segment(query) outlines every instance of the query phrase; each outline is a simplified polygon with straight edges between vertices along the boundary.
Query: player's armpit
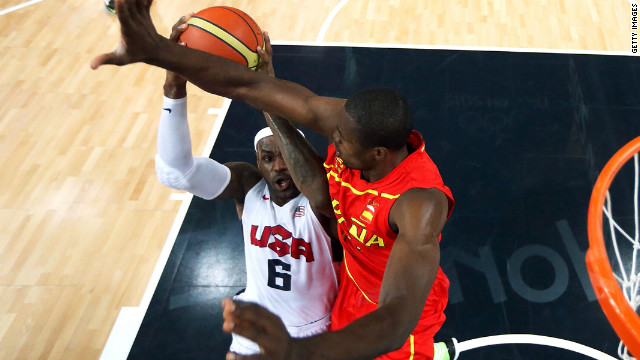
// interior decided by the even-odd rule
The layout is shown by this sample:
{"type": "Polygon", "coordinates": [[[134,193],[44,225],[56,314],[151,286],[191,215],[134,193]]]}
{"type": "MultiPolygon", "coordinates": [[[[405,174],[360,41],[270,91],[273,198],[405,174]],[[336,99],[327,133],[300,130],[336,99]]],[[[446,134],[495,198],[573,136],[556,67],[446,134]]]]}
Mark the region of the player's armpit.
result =
{"type": "Polygon", "coordinates": [[[228,185],[220,194],[217,198],[222,199],[230,199],[243,200],[249,190],[262,179],[262,176],[257,168],[248,163],[242,162],[230,162],[223,164],[231,170],[231,178],[228,185]]]}

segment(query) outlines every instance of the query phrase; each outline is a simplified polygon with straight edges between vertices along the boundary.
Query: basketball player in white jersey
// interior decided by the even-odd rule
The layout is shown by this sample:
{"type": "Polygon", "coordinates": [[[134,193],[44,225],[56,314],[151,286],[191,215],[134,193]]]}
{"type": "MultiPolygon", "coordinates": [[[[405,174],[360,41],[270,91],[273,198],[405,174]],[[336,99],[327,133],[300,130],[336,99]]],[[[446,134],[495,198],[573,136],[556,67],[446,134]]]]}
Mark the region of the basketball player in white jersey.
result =
{"type": "MultiPolygon", "coordinates": [[[[161,183],[174,189],[185,190],[204,199],[235,199],[238,215],[242,221],[247,275],[246,291],[236,296],[240,299],[258,303],[280,316],[293,337],[303,337],[328,330],[331,309],[337,291],[338,279],[332,259],[332,241],[326,230],[336,233],[335,219],[318,214],[311,206],[295,185],[269,128],[260,129],[253,142],[257,157],[257,168],[249,163],[237,162],[221,164],[210,158],[193,156],[187,119],[186,81],[177,74],[167,72],[164,88],[164,102],[158,132],[158,153],[156,157],[156,172],[161,183]]],[[[234,334],[230,351],[245,355],[255,354],[260,351],[257,345],[249,340],[234,334]]],[[[177,39],[182,31],[180,25],[188,19],[183,17],[173,28],[171,39],[177,39]]]]}

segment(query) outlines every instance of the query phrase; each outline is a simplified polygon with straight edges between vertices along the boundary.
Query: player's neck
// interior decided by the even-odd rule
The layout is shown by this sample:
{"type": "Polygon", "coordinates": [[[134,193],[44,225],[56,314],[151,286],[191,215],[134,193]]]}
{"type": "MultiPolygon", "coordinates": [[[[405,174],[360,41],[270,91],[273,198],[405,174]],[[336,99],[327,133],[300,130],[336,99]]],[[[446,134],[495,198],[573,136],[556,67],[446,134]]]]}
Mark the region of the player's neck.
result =
{"type": "Polygon", "coordinates": [[[276,205],[280,207],[284,206],[285,205],[289,202],[297,197],[300,193],[301,192],[297,190],[294,192],[285,194],[281,192],[279,192],[273,189],[269,189],[270,191],[270,197],[272,202],[276,205]]]}

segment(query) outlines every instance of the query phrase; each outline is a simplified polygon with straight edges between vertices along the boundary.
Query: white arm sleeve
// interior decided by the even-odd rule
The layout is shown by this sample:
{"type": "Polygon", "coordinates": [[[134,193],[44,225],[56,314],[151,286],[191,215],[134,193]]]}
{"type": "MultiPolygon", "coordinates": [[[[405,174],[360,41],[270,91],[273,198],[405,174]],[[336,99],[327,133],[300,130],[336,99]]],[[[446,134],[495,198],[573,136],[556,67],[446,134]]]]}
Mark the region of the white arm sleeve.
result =
{"type": "Polygon", "coordinates": [[[171,99],[164,96],[162,113],[158,130],[158,137],[157,142],[158,152],[155,158],[157,177],[163,185],[179,190],[185,190],[199,197],[206,199],[212,199],[218,196],[227,186],[230,180],[231,173],[229,168],[207,157],[193,157],[186,109],[186,97],[181,99],[171,99]]]}

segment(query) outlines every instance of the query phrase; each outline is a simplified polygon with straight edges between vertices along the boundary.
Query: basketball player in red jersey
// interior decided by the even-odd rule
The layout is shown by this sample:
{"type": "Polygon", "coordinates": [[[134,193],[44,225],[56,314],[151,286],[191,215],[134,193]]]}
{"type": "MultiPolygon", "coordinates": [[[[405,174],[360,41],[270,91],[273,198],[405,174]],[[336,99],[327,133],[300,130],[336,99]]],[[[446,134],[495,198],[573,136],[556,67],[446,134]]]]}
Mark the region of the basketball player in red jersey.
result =
{"type": "Polygon", "coordinates": [[[326,163],[329,181],[324,188],[317,176],[307,180],[314,183],[315,194],[306,194],[310,201],[318,201],[318,210],[337,217],[346,255],[338,297],[332,316],[334,331],[299,339],[291,339],[277,316],[254,304],[225,300],[224,329],[251,339],[261,346],[261,355],[245,357],[230,354],[228,358],[271,359],[429,359],[433,357],[433,336],[444,320],[448,281],[439,267],[439,247],[440,233],[454,205],[450,190],[443,184],[437,169],[426,154],[420,133],[413,132],[406,102],[396,91],[374,90],[357,93],[348,99],[322,97],[297,84],[254,72],[229,60],[177,45],[157,33],[149,15],[150,0],[116,0],[116,8],[121,27],[122,41],[115,51],[96,57],[91,64],[94,69],[104,64],[123,65],[136,62],[142,62],[176,72],[204,90],[221,96],[244,101],[256,108],[307,127],[333,140],[326,163]]]}

